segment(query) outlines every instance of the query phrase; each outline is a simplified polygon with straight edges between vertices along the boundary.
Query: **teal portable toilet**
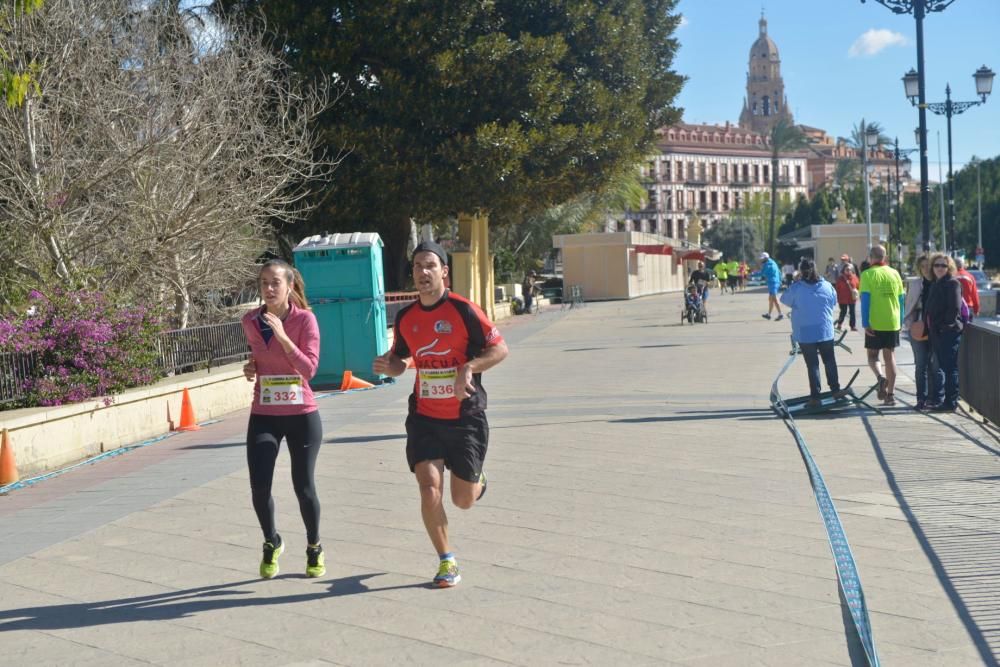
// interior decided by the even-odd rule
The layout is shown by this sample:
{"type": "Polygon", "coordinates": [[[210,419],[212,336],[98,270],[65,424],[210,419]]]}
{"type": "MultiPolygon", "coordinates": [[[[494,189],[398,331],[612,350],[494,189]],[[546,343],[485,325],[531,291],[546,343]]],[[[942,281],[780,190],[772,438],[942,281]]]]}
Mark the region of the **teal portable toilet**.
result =
{"type": "Polygon", "coordinates": [[[370,382],[379,382],[383,377],[372,374],[373,358],[388,351],[388,343],[382,253],[383,244],[378,234],[357,232],[318,235],[303,239],[294,249],[294,262],[305,282],[307,298],[318,321],[321,341],[319,365],[312,383],[316,387],[333,385],[340,386],[345,371],[370,382]]]}

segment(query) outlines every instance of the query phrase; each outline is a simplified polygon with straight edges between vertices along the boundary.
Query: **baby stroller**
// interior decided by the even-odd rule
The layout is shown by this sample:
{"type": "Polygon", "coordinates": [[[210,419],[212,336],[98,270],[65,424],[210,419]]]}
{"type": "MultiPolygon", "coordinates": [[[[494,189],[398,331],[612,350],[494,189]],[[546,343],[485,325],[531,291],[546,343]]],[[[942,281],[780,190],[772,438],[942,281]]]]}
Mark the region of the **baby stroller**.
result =
{"type": "Polygon", "coordinates": [[[685,294],[684,309],[681,316],[681,325],[685,320],[689,323],[708,323],[708,314],[706,306],[707,294],[705,283],[700,280],[697,285],[689,285],[685,294]]]}

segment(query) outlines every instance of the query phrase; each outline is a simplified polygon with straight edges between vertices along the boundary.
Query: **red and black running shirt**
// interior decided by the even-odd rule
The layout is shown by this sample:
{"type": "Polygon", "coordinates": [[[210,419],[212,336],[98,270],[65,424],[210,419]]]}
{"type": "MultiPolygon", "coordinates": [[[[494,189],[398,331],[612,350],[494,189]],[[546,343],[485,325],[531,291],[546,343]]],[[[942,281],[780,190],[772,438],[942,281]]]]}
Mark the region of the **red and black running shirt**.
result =
{"type": "Polygon", "coordinates": [[[394,354],[401,358],[412,357],[417,374],[413,393],[410,398],[410,412],[440,420],[457,420],[466,415],[480,413],[486,409],[487,397],[478,372],[472,376],[477,392],[460,402],[454,393],[454,385],[459,367],[480,354],[484,349],[504,342],[499,331],[478,306],[459,295],[446,291],[443,297],[432,306],[425,306],[418,300],[399,311],[394,324],[394,354]]]}

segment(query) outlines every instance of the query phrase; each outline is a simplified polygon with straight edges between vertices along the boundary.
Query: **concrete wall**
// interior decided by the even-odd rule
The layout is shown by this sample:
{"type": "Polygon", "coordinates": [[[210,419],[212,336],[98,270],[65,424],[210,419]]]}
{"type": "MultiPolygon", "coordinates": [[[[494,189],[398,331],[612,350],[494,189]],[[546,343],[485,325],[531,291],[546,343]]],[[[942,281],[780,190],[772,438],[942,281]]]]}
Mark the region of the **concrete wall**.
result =
{"type": "Polygon", "coordinates": [[[669,243],[669,239],[658,235],[638,232],[617,232],[553,236],[554,246],[562,250],[564,290],[574,285],[582,285],[584,300],[629,299],[647,295],[683,289],[686,278],[684,270],[674,255],[660,255],[636,252],[635,245],[663,245],[669,243]]]}
{"type": "MultiPolygon", "coordinates": [[[[821,269],[826,266],[827,258],[832,257],[839,263],[841,254],[847,253],[856,264],[860,265],[868,255],[867,227],[863,224],[833,224],[829,225],[816,225],[812,226],[811,232],[815,245],[814,257],[821,269]]],[[[884,243],[888,230],[887,226],[881,223],[872,223],[872,235],[873,243],[884,243]]]]}
{"type": "Polygon", "coordinates": [[[89,457],[167,433],[180,422],[181,396],[184,388],[188,388],[196,419],[202,421],[251,405],[253,385],[244,379],[241,362],[213,369],[169,378],[147,387],[130,390],[116,397],[108,407],[99,399],[71,405],[13,410],[0,412],[0,428],[8,429],[19,473],[22,479],[61,467],[89,457]]]}

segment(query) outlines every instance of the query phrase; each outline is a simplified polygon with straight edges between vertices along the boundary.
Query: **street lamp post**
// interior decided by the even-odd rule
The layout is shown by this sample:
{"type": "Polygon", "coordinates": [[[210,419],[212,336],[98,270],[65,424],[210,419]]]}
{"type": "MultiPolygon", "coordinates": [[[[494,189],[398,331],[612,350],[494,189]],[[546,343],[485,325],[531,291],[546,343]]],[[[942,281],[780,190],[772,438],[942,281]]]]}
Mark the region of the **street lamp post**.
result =
{"type": "MultiPolygon", "coordinates": [[[[955,0],[874,0],[897,14],[913,14],[916,25],[917,71],[911,70],[904,79],[907,89],[907,96],[910,97],[910,83],[907,79],[912,73],[913,95],[919,99],[918,113],[921,138],[919,146],[921,157],[921,202],[922,230],[925,252],[930,250],[930,225],[926,120],[923,23],[926,13],[940,12],[947,8],[955,0]]],[[[861,0],[862,4],[867,0],[861,0]]]]}
{"type": "Polygon", "coordinates": [[[861,126],[861,142],[862,160],[865,202],[865,220],[867,228],[867,246],[870,250],[873,244],[871,220],[870,183],[869,179],[867,153],[869,148],[877,145],[879,138],[878,128],[871,126],[866,126],[864,119],[862,119],[861,126]]]}
{"type": "Polygon", "coordinates": [[[952,116],[958,115],[971,108],[985,103],[987,97],[991,92],[995,73],[984,65],[975,72],[973,76],[975,80],[977,92],[981,97],[979,101],[961,102],[952,102],[950,84],[946,85],[946,101],[942,103],[928,103],[926,107],[936,114],[947,116],[948,171],[948,235],[951,241],[952,251],[955,251],[956,243],[954,202],[954,185],[952,161],[953,157],[952,144],[952,116]]]}
{"type": "MultiPolygon", "coordinates": [[[[908,156],[909,154],[918,149],[914,148],[910,149],[900,149],[898,137],[895,137],[893,152],[895,163],[896,189],[896,233],[900,246],[902,241],[901,230],[901,187],[900,164],[900,158],[908,156]]],[[[891,244],[891,231],[890,233],[890,246],[891,244]]],[[[898,257],[902,262],[902,256],[898,257]]]]}
{"type": "Polygon", "coordinates": [[[981,185],[980,162],[977,158],[976,162],[977,174],[977,254],[985,254],[980,251],[983,249],[982,232],[982,206],[981,185]]]}

